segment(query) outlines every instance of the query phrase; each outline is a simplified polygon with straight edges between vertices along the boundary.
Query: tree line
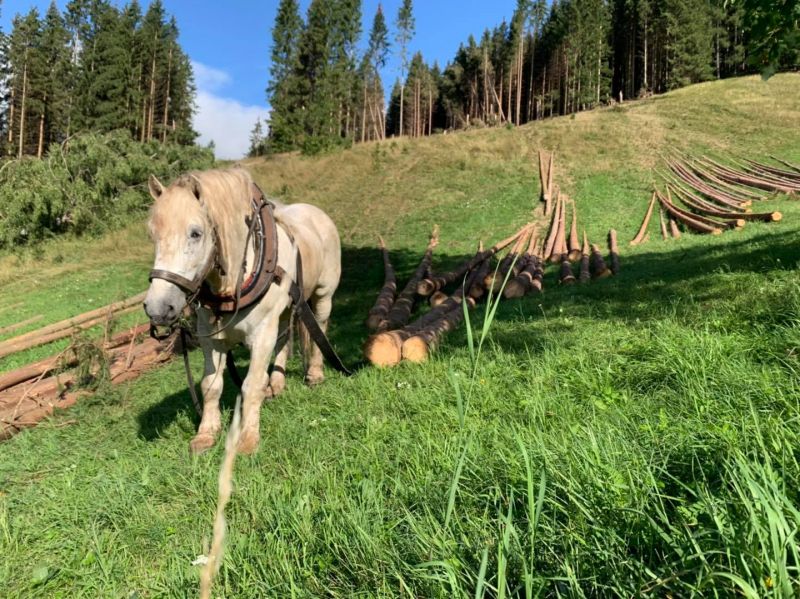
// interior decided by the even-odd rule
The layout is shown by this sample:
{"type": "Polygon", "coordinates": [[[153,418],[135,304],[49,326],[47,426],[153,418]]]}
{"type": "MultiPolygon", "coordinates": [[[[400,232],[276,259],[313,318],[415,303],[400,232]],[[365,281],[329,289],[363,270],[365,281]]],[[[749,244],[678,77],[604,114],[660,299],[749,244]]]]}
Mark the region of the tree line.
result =
{"type": "MultiPolygon", "coordinates": [[[[308,152],[396,135],[421,136],[440,130],[499,124],[519,125],[536,119],[572,113],[617,101],[660,93],[698,82],[744,74],[759,68],[765,33],[752,28],[752,6],[757,0],[568,0],[519,0],[511,19],[485,31],[479,40],[471,36],[444,68],[426,62],[421,52],[410,53],[415,27],[412,0],[401,0],[394,22],[394,36],[390,34],[383,8],[379,6],[360,52],[361,8],[360,0],[312,0],[304,20],[297,0],[281,0],[273,29],[272,63],[267,96],[271,111],[268,130],[259,125],[251,140],[251,153],[277,152],[300,149],[308,152]],[[384,107],[385,92],[380,74],[391,50],[396,51],[402,70],[384,107]]],[[[790,66],[798,63],[798,47],[790,47],[778,56],[776,66],[790,66]]]]}
{"type": "Polygon", "coordinates": [[[11,31],[0,36],[0,75],[3,93],[0,99],[0,151],[6,156],[42,155],[50,144],[62,142],[77,133],[86,131],[103,132],[126,129],[134,140],[192,144],[197,136],[191,124],[195,91],[190,60],[179,44],[177,20],[167,14],[161,0],[153,0],[144,14],[137,0],[118,8],[108,0],[70,0],[62,14],[53,1],[43,17],[36,8],[13,19],[11,31]]]}

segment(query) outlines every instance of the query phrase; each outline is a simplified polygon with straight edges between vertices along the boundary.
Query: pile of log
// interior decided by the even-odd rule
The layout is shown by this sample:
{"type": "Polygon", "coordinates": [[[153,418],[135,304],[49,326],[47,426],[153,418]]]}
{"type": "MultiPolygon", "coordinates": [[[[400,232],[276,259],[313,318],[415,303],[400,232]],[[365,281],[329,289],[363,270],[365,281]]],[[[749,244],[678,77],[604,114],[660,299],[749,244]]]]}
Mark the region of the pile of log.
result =
{"type": "Polygon", "coordinates": [[[388,260],[384,259],[385,277],[384,285],[370,314],[367,325],[375,332],[364,344],[364,356],[374,365],[385,367],[398,365],[401,361],[420,362],[426,360],[446,333],[458,327],[465,319],[465,311],[474,308],[478,301],[492,294],[506,293],[508,287],[516,284],[513,297],[520,297],[526,293],[541,291],[542,271],[539,256],[535,256],[536,236],[534,225],[529,224],[485,251],[481,245],[475,254],[448,272],[430,273],[430,253],[438,238],[438,231],[433,235],[419,266],[393,304],[387,308],[387,303],[391,301],[390,284],[393,270],[388,260]],[[430,297],[432,308],[414,321],[409,322],[416,299],[430,297]],[[374,316],[385,312],[388,316],[376,326],[374,316]],[[493,259],[507,249],[508,253],[493,267],[493,259]],[[449,293],[444,290],[452,287],[449,293]]]}
{"type": "Polygon", "coordinates": [[[767,164],[746,159],[737,160],[729,159],[730,166],[706,156],[694,157],[672,157],[664,158],[668,170],[660,173],[664,187],[655,189],[638,232],[629,245],[638,245],[648,240],[647,230],[655,207],[659,208],[662,239],[678,239],[681,235],[681,230],[701,234],[719,235],[726,230],[738,230],[744,228],[747,222],[755,221],[769,223],[782,221],[782,214],[777,211],[753,211],[753,204],[766,201],[778,194],[796,195],[800,190],[800,171],[788,162],[775,159],[781,166],[767,164]]]}
{"type": "MultiPolygon", "coordinates": [[[[0,375],[0,440],[8,439],[23,429],[33,426],[43,419],[52,415],[55,410],[70,407],[81,397],[91,392],[80,388],[79,373],[75,369],[82,357],[74,344],[59,354],[0,375]]],[[[91,374],[98,375],[104,369],[110,382],[115,385],[131,380],[170,359],[173,354],[173,340],[157,341],[148,337],[149,324],[137,326],[113,336],[98,347],[102,354],[102,360],[92,365],[91,374]]]]}

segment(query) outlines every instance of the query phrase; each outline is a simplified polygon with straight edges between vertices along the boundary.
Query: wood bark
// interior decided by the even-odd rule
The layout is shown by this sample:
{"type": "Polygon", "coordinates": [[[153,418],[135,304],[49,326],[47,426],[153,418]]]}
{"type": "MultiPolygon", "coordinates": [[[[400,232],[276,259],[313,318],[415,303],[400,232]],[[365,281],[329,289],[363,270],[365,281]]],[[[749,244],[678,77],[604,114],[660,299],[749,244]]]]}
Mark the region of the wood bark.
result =
{"type": "Polygon", "coordinates": [[[593,279],[602,279],[611,276],[612,272],[607,266],[598,246],[594,244],[591,244],[591,249],[590,262],[593,279]]]}
{"type": "Polygon", "coordinates": [[[387,316],[386,320],[380,330],[391,330],[399,328],[405,325],[408,321],[416,301],[417,291],[418,284],[430,269],[433,251],[438,244],[439,240],[438,226],[435,226],[431,236],[427,248],[419,265],[414,273],[402,291],[398,296],[387,316]]]}
{"type": "Polygon", "coordinates": [[[669,237],[664,216],[664,212],[663,208],[659,210],[660,222],[660,228],[662,240],[668,239],[669,237]]]}
{"type": "Polygon", "coordinates": [[[667,211],[670,215],[690,229],[698,233],[703,233],[717,235],[722,233],[721,225],[715,226],[709,225],[698,220],[681,212],[673,205],[668,202],[659,193],[658,198],[661,204],[667,211]]]}
{"type": "Polygon", "coordinates": [[[379,237],[379,245],[381,250],[384,267],[384,283],[374,305],[369,312],[366,324],[370,330],[375,331],[383,326],[394,303],[397,293],[397,284],[395,271],[391,263],[388,250],[382,237],[379,237]]]}
{"type": "Polygon", "coordinates": [[[581,246],[578,235],[577,222],[577,210],[575,202],[572,200],[572,220],[569,238],[568,251],[569,249],[569,259],[571,262],[575,262],[579,260],[581,255],[581,246]]]}
{"type": "Polygon", "coordinates": [[[657,200],[655,191],[653,194],[644,218],[639,230],[637,234],[630,243],[631,246],[635,246],[641,244],[645,239],[647,233],[647,229],[657,200]]]}
{"type": "Polygon", "coordinates": [[[686,193],[682,190],[668,185],[667,188],[670,194],[674,194],[687,206],[692,210],[704,215],[728,219],[741,219],[751,221],[774,222],[778,222],[782,220],[782,212],[776,211],[763,213],[741,212],[731,212],[723,210],[718,207],[693,197],[686,193]]]}
{"type": "Polygon", "coordinates": [[[610,229],[608,236],[609,247],[610,269],[615,276],[619,274],[620,270],[620,261],[617,237],[617,233],[615,229],[610,229]]]}
{"type": "Polygon", "coordinates": [[[583,284],[587,283],[591,280],[590,261],[590,256],[591,250],[585,229],[583,230],[583,241],[579,275],[579,282],[583,284]]]}

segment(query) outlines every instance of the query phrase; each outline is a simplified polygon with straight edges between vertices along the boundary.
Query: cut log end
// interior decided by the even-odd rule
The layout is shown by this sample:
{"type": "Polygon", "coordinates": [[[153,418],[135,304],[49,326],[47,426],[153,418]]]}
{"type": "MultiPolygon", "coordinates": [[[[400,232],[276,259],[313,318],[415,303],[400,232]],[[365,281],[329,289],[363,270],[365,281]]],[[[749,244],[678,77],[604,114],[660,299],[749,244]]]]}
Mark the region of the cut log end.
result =
{"type": "Polygon", "coordinates": [[[382,317],[377,315],[370,315],[366,321],[366,325],[369,330],[374,331],[379,331],[382,327],[386,320],[382,317]]]}
{"type": "Polygon", "coordinates": [[[406,340],[402,345],[402,358],[413,363],[421,363],[426,361],[429,357],[430,353],[430,349],[423,339],[417,336],[413,336],[406,340]]]}
{"type": "Polygon", "coordinates": [[[420,296],[427,297],[431,295],[436,289],[434,282],[429,279],[425,279],[420,281],[417,287],[417,292],[420,296]]]}
{"type": "Polygon", "coordinates": [[[507,285],[504,291],[504,297],[507,299],[514,299],[523,297],[526,292],[525,286],[516,280],[511,280],[507,285]]]}
{"type": "Polygon", "coordinates": [[[781,221],[783,217],[781,212],[775,212],[771,213],[770,217],[772,222],[777,222],[781,221]]]}
{"type": "Polygon", "coordinates": [[[391,367],[399,364],[402,358],[401,347],[398,336],[392,332],[385,332],[373,336],[368,339],[364,347],[364,354],[367,360],[372,364],[379,367],[391,367]]]}
{"type": "Polygon", "coordinates": [[[432,307],[436,307],[440,305],[450,297],[445,292],[437,291],[431,295],[430,300],[430,304],[432,307]]]}

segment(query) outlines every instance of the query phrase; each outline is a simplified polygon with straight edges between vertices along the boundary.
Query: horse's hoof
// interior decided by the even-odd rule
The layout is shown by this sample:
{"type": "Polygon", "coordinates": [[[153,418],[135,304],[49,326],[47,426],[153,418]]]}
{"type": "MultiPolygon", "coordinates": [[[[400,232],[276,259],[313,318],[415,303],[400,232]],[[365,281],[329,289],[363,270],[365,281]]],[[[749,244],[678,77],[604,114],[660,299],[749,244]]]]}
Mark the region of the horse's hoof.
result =
{"type": "Polygon", "coordinates": [[[199,433],[190,441],[190,450],[192,454],[199,455],[211,448],[216,443],[216,438],[214,435],[207,433],[199,433]]]}
{"type": "Polygon", "coordinates": [[[265,392],[265,396],[267,400],[271,400],[276,398],[284,392],[286,384],[284,379],[280,381],[272,382],[267,385],[265,392]]]}
{"type": "Polygon", "coordinates": [[[322,374],[314,375],[310,374],[305,376],[305,383],[310,387],[314,387],[319,385],[324,382],[324,375],[322,374]]]}
{"type": "Polygon", "coordinates": [[[259,446],[260,436],[257,431],[242,431],[242,432],[237,445],[237,452],[241,454],[252,455],[257,451],[259,446]]]}

